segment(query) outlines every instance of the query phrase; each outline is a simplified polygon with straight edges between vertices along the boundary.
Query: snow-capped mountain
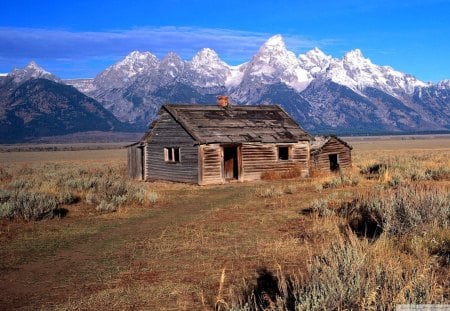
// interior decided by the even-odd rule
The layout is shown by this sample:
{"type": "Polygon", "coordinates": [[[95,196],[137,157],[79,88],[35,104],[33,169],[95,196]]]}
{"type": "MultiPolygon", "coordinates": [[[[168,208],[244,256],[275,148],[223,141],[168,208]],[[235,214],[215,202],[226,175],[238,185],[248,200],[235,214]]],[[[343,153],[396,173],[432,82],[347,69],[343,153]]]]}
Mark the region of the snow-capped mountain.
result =
{"type": "Polygon", "coordinates": [[[159,61],[154,55],[149,52],[145,52],[133,51],[122,60],[100,73],[94,80],[94,87],[102,89],[107,88],[109,89],[122,88],[133,83],[138,78],[142,75],[147,75],[156,74],[157,72],[159,61]]]}
{"type": "Polygon", "coordinates": [[[331,62],[336,62],[339,60],[331,58],[332,56],[327,55],[320,50],[317,47],[304,54],[299,55],[300,66],[307,71],[314,77],[324,73],[328,68],[331,62]]]}
{"type": "Polygon", "coordinates": [[[161,85],[166,85],[174,82],[184,71],[185,63],[178,55],[170,51],[161,61],[158,66],[158,72],[159,80],[161,85]]]}
{"type": "Polygon", "coordinates": [[[357,49],[349,52],[340,59],[328,55],[316,48],[298,56],[287,49],[282,37],[277,35],[267,40],[249,62],[236,66],[227,65],[214,50],[206,48],[198,52],[191,60],[185,61],[174,53],[169,53],[160,61],[150,52],[133,52],[101,73],[92,82],[86,81],[78,84],[74,81],[69,82],[99,101],[122,121],[145,125],[155,118],[160,106],[165,103],[214,103],[216,95],[230,95],[233,104],[280,104],[309,130],[336,132],[362,132],[366,129],[370,132],[395,131],[445,130],[450,128],[449,80],[433,85],[425,83],[412,76],[395,70],[388,66],[375,65],[357,49]]]}
{"type": "Polygon", "coordinates": [[[260,86],[281,83],[285,84],[298,92],[304,90],[312,80],[312,75],[306,70],[302,68],[300,62],[293,52],[288,51],[280,34],[272,37],[262,45],[257,54],[254,55],[252,59],[245,67],[240,85],[234,98],[241,101],[250,101],[259,93],[254,91],[260,86]]]}
{"type": "Polygon", "coordinates": [[[194,56],[191,61],[186,63],[186,71],[183,73],[182,78],[185,82],[189,82],[194,86],[202,88],[215,87],[220,87],[224,86],[226,81],[231,74],[230,66],[229,66],[219,58],[216,52],[208,48],[203,49],[194,56]]]}
{"type": "Polygon", "coordinates": [[[32,61],[26,66],[22,69],[15,68],[6,76],[12,78],[15,83],[20,83],[32,79],[43,78],[57,82],[60,81],[57,77],[52,74],[36,64],[36,62],[32,61]]]}
{"type": "Polygon", "coordinates": [[[379,66],[372,63],[370,59],[364,57],[362,53],[358,48],[349,52],[340,60],[331,61],[326,71],[325,76],[334,82],[348,87],[355,91],[363,91],[368,87],[376,88],[396,97],[402,97],[404,94],[411,95],[417,87],[425,87],[427,84],[410,75],[399,72],[388,66],[379,66]]]}

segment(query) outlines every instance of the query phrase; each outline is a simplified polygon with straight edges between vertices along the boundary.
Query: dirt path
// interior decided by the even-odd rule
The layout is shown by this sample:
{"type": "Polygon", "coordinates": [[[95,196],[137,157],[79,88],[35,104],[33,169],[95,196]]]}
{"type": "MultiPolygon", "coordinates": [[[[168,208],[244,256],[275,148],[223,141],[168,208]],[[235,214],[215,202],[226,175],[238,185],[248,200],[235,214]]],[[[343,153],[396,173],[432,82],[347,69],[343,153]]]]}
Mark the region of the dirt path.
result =
{"type": "Polygon", "coordinates": [[[181,225],[201,217],[209,206],[197,204],[202,196],[202,190],[187,199],[174,200],[175,205],[158,207],[152,210],[142,211],[142,213],[125,221],[112,219],[108,226],[77,244],[57,250],[53,257],[45,256],[41,258],[34,258],[24,264],[19,265],[5,271],[0,276],[0,309],[33,309],[45,306],[50,307],[101,289],[104,283],[122,271],[129,269],[133,259],[133,253],[130,247],[141,240],[154,236],[159,236],[165,230],[168,225],[181,225]]]}

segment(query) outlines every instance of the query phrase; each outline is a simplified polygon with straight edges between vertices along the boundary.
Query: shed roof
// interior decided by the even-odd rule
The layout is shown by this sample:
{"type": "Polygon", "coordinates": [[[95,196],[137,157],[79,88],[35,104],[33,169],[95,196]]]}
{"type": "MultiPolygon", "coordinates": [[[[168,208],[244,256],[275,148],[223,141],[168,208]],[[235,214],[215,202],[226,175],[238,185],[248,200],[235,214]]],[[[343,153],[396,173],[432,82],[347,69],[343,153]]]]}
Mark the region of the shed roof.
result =
{"type": "Polygon", "coordinates": [[[310,151],[312,154],[320,152],[320,151],[331,139],[335,139],[351,150],[353,147],[338,137],[333,135],[329,135],[331,136],[316,136],[313,141],[311,141],[310,147],[310,151]]]}
{"type": "Polygon", "coordinates": [[[296,123],[282,108],[277,105],[253,106],[235,106],[222,108],[216,105],[179,105],[170,104],[163,105],[161,109],[167,111],[197,142],[202,144],[209,143],[231,143],[254,142],[297,142],[303,140],[310,140],[311,136],[296,123]]]}

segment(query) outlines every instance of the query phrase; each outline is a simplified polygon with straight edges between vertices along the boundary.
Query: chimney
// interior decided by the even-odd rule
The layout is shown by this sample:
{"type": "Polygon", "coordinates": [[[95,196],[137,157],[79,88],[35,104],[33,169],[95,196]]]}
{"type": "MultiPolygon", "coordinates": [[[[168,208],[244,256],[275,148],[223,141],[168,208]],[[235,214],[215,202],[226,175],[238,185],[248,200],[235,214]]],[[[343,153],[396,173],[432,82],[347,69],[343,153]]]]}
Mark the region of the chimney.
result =
{"type": "Polygon", "coordinates": [[[228,97],[229,96],[225,96],[221,95],[219,96],[217,96],[217,105],[220,107],[225,108],[223,107],[227,107],[229,106],[228,97]]]}

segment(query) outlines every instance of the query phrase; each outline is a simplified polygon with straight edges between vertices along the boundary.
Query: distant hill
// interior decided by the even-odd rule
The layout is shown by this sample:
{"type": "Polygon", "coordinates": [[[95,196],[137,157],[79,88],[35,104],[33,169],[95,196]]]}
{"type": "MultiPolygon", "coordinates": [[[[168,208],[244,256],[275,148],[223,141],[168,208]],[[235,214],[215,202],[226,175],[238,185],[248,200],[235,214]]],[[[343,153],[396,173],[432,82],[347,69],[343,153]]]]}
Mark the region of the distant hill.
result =
{"type": "Polygon", "coordinates": [[[116,131],[127,132],[136,131],[136,127],[131,126],[118,120],[114,115],[95,100],[87,96],[71,86],[59,83],[57,79],[47,79],[53,77],[32,63],[24,71],[16,70],[0,80],[0,143],[7,143],[29,141],[37,138],[90,131],[116,131]],[[44,77],[40,76],[39,71],[43,71],[44,77]],[[30,74],[34,69],[36,74],[30,74]]]}

